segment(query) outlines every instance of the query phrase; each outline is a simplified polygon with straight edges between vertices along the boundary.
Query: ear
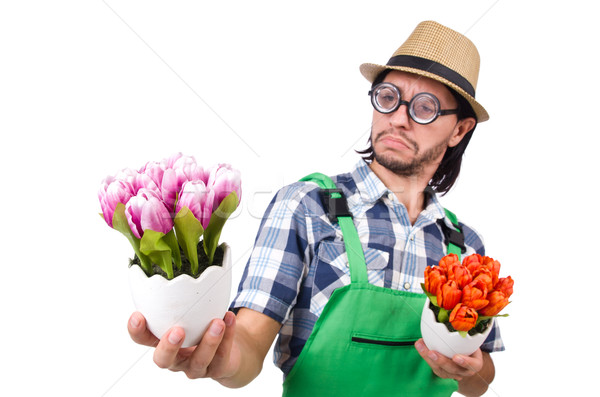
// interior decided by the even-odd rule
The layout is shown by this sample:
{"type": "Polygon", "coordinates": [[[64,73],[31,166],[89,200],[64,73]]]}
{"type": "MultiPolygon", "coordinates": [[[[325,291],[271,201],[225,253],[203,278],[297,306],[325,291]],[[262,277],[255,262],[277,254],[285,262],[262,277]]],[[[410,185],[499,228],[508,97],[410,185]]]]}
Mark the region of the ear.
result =
{"type": "Polygon", "coordinates": [[[476,124],[475,118],[469,117],[457,122],[454,128],[453,133],[448,143],[448,147],[454,147],[460,143],[466,134],[474,128],[476,124]]]}

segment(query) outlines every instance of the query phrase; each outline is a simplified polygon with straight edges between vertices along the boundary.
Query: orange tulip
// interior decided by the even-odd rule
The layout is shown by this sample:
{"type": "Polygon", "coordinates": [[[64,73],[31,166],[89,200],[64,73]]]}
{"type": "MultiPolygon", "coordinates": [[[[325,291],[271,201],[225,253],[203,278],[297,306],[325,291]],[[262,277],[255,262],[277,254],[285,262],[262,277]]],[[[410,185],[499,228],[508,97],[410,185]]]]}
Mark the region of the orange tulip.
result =
{"type": "Polygon", "coordinates": [[[486,267],[480,267],[473,275],[473,281],[480,280],[485,284],[488,291],[492,291],[493,289],[493,278],[492,273],[490,269],[486,267]]]}
{"type": "Polygon", "coordinates": [[[472,329],[476,324],[478,318],[478,314],[476,310],[465,305],[459,304],[452,311],[449,317],[450,322],[454,328],[458,331],[468,331],[472,329]]]}
{"type": "Polygon", "coordinates": [[[487,297],[487,289],[485,284],[482,280],[478,280],[472,282],[463,288],[462,303],[476,310],[479,310],[487,306],[490,302],[486,299],[487,297]]]}
{"type": "Polygon", "coordinates": [[[500,278],[498,282],[495,286],[495,290],[503,292],[506,298],[508,298],[512,295],[514,282],[510,276],[509,276],[505,278],[500,278]]]}
{"type": "Polygon", "coordinates": [[[473,274],[480,268],[482,264],[482,256],[478,254],[473,254],[464,258],[463,261],[462,265],[466,267],[472,275],[473,274]]]}
{"type": "Polygon", "coordinates": [[[445,275],[443,271],[438,267],[430,267],[428,266],[425,270],[425,289],[430,293],[437,296],[439,289],[447,280],[445,275]]]}
{"type": "Polygon", "coordinates": [[[442,307],[447,310],[452,310],[461,301],[462,293],[458,286],[456,282],[452,280],[448,280],[447,282],[442,285],[439,289],[437,293],[437,302],[439,307],[442,307]]]}
{"type": "Polygon", "coordinates": [[[445,271],[447,271],[448,267],[455,264],[460,264],[459,257],[455,254],[449,254],[445,256],[439,261],[439,267],[445,271]]]}
{"type": "Polygon", "coordinates": [[[459,264],[455,264],[448,267],[448,280],[453,280],[457,282],[459,288],[461,289],[463,288],[472,281],[472,276],[467,268],[459,264]]]}
{"type": "Polygon", "coordinates": [[[492,282],[494,286],[495,286],[498,281],[499,277],[500,267],[500,262],[497,261],[490,257],[485,256],[487,257],[483,257],[483,263],[482,265],[490,270],[492,278],[492,282]]]}
{"type": "Polygon", "coordinates": [[[479,311],[480,315],[485,316],[495,316],[509,303],[508,299],[503,292],[499,291],[492,291],[488,296],[489,304],[485,307],[479,311]]]}

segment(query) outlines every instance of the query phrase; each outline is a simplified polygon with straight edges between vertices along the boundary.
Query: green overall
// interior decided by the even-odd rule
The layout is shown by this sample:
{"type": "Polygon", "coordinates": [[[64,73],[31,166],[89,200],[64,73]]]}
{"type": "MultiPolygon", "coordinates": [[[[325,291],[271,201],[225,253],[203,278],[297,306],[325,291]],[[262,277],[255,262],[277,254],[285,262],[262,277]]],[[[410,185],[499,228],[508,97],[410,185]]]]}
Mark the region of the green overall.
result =
{"type": "MultiPolygon", "coordinates": [[[[284,381],[283,397],[356,396],[366,397],[373,396],[450,396],[457,388],[457,381],[437,377],[415,349],[414,344],[421,336],[420,319],[426,295],[374,286],[368,282],[367,269],[361,244],[344,198],[331,179],[319,173],[310,175],[302,180],[317,182],[322,190],[331,197],[329,208],[331,215],[331,206],[337,206],[337,220],[342,231],[349,263],[351,283],[334,291],[317,322],[297,361],[284,381]],[[346,209],[340,211],[340,204],[346,209]]],[[[457,254],[456,246],[448,247],[457,254]]]]}

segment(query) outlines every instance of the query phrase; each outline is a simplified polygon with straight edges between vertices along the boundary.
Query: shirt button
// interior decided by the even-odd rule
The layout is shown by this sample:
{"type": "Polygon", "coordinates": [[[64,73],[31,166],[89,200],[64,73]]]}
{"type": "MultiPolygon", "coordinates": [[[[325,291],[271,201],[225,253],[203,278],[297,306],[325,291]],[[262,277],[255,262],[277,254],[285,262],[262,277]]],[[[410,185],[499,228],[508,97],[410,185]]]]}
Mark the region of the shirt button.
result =
{"type": "Polygon", "coordinates": [[[411,286],[412,285],[408,282],[405,282],[403,286],[405,290],[409,290],[411,286]]]}

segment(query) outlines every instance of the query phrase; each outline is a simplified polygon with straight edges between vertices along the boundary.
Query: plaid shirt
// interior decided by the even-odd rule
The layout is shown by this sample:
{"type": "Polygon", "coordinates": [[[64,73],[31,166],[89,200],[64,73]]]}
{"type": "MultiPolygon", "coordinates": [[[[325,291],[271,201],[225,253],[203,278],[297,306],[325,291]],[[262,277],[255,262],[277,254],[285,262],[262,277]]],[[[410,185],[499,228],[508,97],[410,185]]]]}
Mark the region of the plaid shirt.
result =
{"type": "MultiPolygon", "coordinates": [[[[262,221],[254,248],[242,277],[237,295],[232,304],[232,308],[246,307],[268,315],[283,325],[274,349],[274,362],[287,375],[296,361],[314,326],[334,290],[350,283],[349,268],[341,231],[338,224],[330,222],[322,206],[318,187],[315,183],[297,182],[281,189],[270,204],[262,221]]],[[[412,226],[406,209],[389,189],[381,182],[364,161],[360,160],[351,173],[338,175],[332,178],[345,195],[363,246],[370,283],[378,286],[420,293],[426,266],[436,265],[446,253],[442,231],[436,221],[443,217],[448,227],[452,226],[435,194],[428,195],[428,203],[412,226]]],[[[462,224],[467,251],[464,255],[475,253],[484,254],[483,241],[474,230],[462,224]]],[[[488,352],[505,350],[496,325],[481,349],[488,352]]]]}

